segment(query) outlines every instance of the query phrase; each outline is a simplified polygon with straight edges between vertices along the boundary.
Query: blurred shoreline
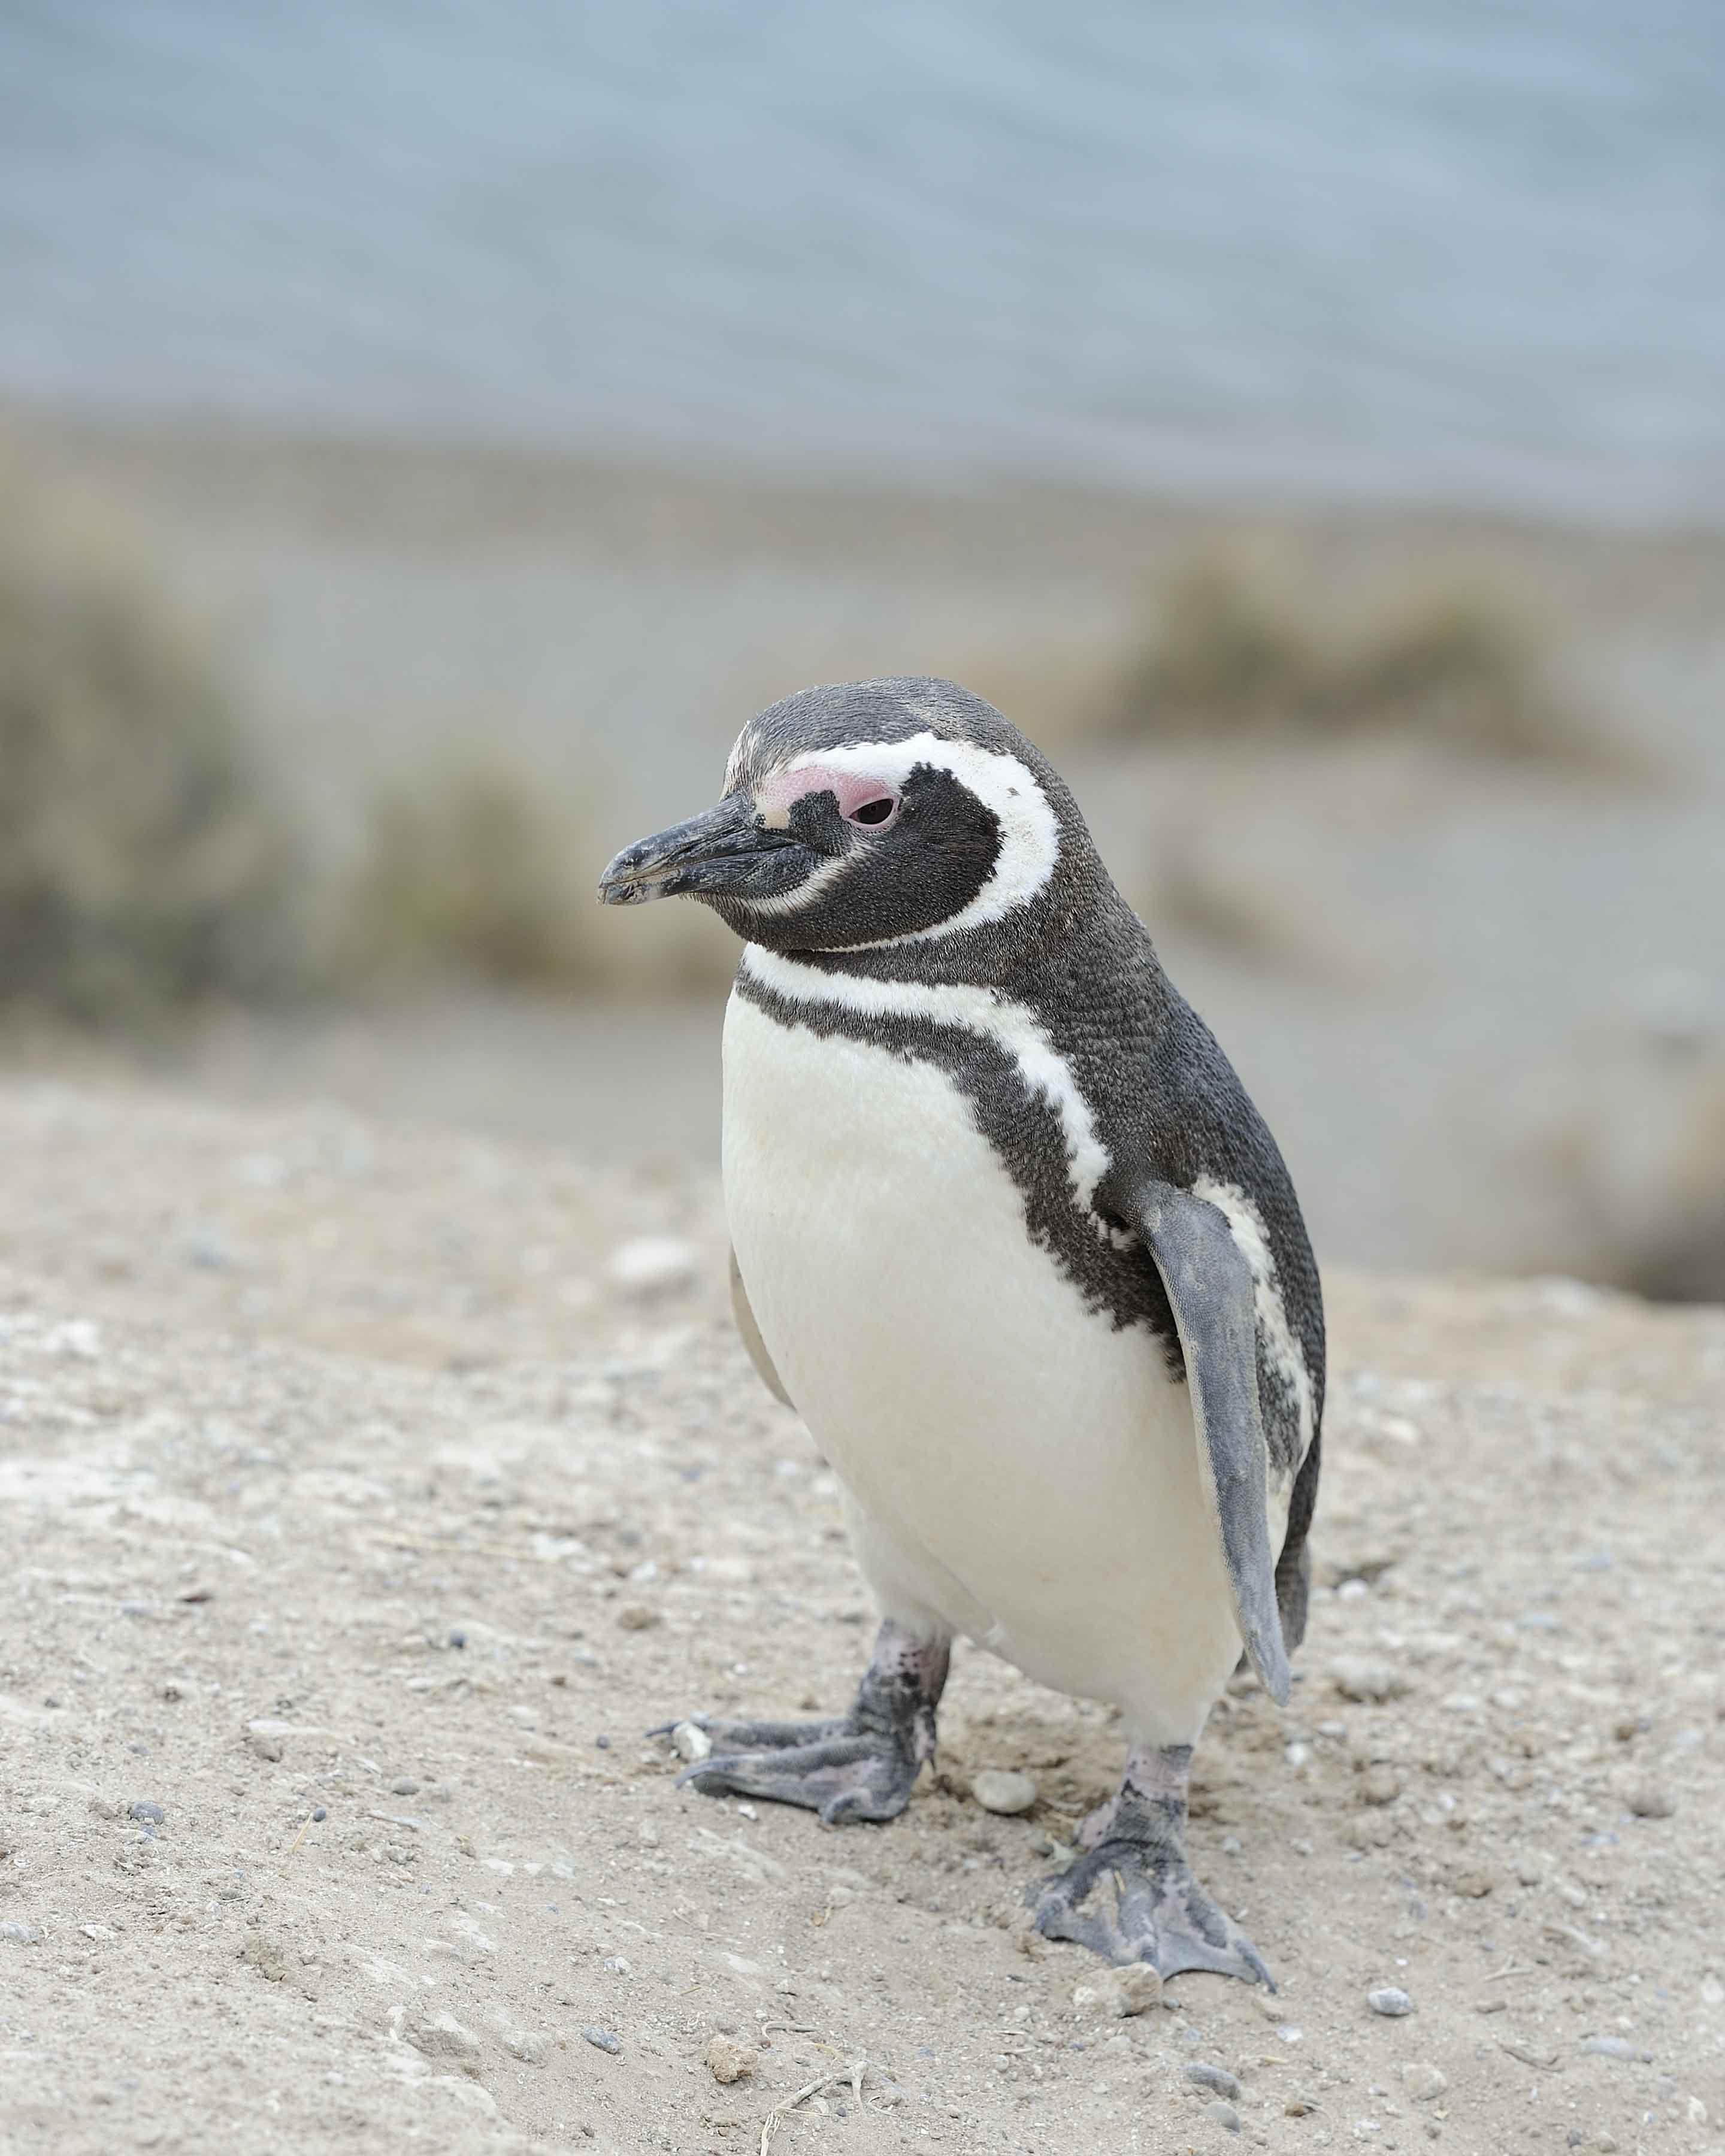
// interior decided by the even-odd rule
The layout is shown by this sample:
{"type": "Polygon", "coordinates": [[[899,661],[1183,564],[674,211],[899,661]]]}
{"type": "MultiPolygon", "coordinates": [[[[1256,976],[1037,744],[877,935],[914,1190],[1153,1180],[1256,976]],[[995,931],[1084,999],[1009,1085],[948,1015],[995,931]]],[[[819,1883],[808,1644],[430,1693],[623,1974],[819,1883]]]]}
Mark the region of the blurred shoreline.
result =
{"type": "MultiPolygon", "coordinates": [[[[239,711],[299,830],[334,875],[362,854],[379,793],[435,785],[480,758],[556,814],[561,913],[628,1003],[444,981],[212,1019],[138,1049],[95,1046],[242,1099],[329,1093],[367,1109],[557,1140],[592,1158],[671,1150],[711,1160],[716,1137],[716,1013],[732,954],[716,922],[670,906],[619,921],[590,912],[591,880],[615,845],[710,798],[734,732],[753,710],[807,682],[896,671],[948,674],[992,698],[1054,755],[1180,984],[1213,1024],[1285,1143],[1325,1252],[1359,1264],[1564,1271],[1629,1285],[1670,1268],[1668,1247],[1713,1245],[1708,1205],[1725,1205],[1725,540],[1695,532],[1635,537],[1481,513],[1220,509],[1067,489],[865,487],[667,462],[636,465],[479,445],[100,422],[12,411],[0,425],[55,487],[102,504],[175,600],[205,624],[243,690],[239,711]],[[1098,718],[1174,579],[1219,561],[1292,632],[1341,639],[1431,594],[1472,593],[1525,624],[1558,709],[1623,751],[1594,769],[1502,759],[1411,734],[1123,736],[1098,718]]],[[[414,843],[444,844],[434,817],[414,843]]]]}

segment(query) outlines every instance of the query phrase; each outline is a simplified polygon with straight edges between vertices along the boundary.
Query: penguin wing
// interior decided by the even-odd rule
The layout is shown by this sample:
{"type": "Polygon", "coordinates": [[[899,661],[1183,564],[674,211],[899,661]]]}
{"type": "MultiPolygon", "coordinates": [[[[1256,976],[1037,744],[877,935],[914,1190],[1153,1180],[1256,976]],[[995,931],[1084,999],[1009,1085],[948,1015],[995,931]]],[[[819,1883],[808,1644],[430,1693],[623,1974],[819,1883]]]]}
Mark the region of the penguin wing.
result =
{"type": "Polygon", "coordinates": [[[794,1410],[794,1405],[783,1383],[766,1347],[753,1314],[733,1248],[729,1253],[729,1275],[733,1314],[737,1328],[759,1377],[780,1403],[794,1410]]]}
{"type": "Polygon", "coordinates": [[[1289,1700],[1290,1671],[1277,1603],[1266,1505],[1268,1454],[1259,1406],[1255,1288],[1251,1270],[1220,1211],[1190,1193],[1153,1180],[1142,1186],[1138,1199],[1142,1231],[1166,1289],[1186,1368],[1203,1484],[1218,1529],[1242,1639],[1255,1671],[1279,1705],[1289,1700]]]}

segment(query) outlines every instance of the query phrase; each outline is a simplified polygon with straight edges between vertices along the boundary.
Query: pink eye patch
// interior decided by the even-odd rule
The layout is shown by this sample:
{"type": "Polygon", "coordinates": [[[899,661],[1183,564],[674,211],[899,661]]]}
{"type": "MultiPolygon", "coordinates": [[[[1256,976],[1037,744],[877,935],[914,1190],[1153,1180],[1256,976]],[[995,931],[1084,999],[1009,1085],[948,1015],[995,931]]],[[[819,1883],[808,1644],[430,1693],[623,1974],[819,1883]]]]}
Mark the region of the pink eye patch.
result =
{"type": "Polygon", "coordinates": [[[764,822],[772,828],[784,828],[796,803],[810,794],[830,793],[835,796],[840,814],[849,820],[878,828],[891,819],[899,800],[896,788],[884,780],[845,768],[808,763],[768,777],[755,791],[756,805],[764,822]]]}

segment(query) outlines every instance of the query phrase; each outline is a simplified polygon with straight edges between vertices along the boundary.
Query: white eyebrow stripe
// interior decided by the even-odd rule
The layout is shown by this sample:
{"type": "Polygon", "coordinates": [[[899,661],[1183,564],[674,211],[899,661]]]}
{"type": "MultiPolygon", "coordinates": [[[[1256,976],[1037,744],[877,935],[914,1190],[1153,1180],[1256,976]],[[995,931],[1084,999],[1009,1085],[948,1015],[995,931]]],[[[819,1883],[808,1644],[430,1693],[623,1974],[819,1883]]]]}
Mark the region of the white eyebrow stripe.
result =
{"type": "Polygon", "coordinates": [[[993,869],[979,890],[957,913],[926,930],[845,947],[861,950],[933,938],[998,921],[1033,899],[1049,882],[1059,861],[1060,831],[1056,814],[1033,773],[1016,757],[924,732],[901,742],[849,744],[798,757],[771,775],[777,779],[809,767],[852,770],[901,788],[919,765],[947,771],[988,808],[1000,823],[1000,848],[993,869]]]}

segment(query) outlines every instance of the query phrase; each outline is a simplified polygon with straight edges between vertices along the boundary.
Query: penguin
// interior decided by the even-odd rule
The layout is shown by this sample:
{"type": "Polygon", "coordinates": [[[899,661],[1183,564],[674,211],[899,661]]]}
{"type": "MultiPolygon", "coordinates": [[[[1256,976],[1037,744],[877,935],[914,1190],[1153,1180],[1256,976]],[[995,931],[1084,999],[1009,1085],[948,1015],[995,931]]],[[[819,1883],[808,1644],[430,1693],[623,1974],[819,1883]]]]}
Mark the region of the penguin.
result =
{"type": "Polygon", "coordinates": [[[1275,1987],[1257,1948],[1195,1878],[1184,1848],[1190,1760],[1211,1708],[1243,1660],[1281,1705],[1305,1627],[1325,1379],[1320,1277],[1280,1151],[1211,1033],[1176,990],[1102,864],[1072,794],[1043,755],[993,706],[947,680],[897,677],[806,689],[759,713],[737,739],[717,805],[619,851],[598,887],[610,906],[686,895],[712,908],[744,942],[724,1022],[723,1177],[738,1326],[765,1383],[799,1414],[838,1479],[854,1553],[881,1611],[871,1658],[849,1713],[812,1722],[700,1720],[714,1748],[681,1778],[696,1790],[803,1805],[830,1824],[890,1820],[932,1758],[952,1640],[961,1635],[1046,1686],[1117,1708],[1130,1745],[1118,1790],[1082,1823],[1074,1862],[1028,1890],[1040,1933],[1168,1976],[1203,1969],[1275,1987]]]}

